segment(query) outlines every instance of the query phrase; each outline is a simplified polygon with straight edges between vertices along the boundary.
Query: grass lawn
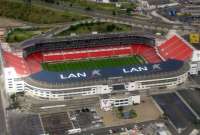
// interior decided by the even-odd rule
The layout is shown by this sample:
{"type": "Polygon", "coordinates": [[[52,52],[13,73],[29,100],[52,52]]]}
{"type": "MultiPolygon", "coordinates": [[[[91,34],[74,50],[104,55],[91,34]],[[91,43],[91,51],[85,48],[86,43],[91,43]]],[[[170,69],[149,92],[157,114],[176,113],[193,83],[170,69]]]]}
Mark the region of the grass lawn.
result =
{"type": "Polygon", "coordinates": [[[134,64],[144,64],[145,62],[145,60],[140,56],[125,56],[127,57],[122,57],[104,58],[99,59],[81,60],[69,61],[54,63],[56,62],[42,63],[42,67],[44,70],[57,72],[66,71],[74,71],[85,70],[98,69],[111,67],[115,67],[126,66],[134,64]]]}
{"type": "Polygon", "coordinates": [[[104,33],[121,32],[130,32],[132,31],[132,27],[128,25],[122,24],[118,24],[107,22],[99,22],[95,23],[91,23],[79,24],[75,26],[72,26],[68,29],[58,34],[57,36],[66,36],[72,34],[70,33],[75,33],[79,35],[84,34],[89,34],[95,31],[99,33],[104,33]]]}
{"type": "Polygon", "coordinates": [[[7,34],[6,41],[7,42],[11,43],[16,42],[20,42],[30,38],[37,35],[42,34],[40,33],[44,32],[48,30],[48,28],[31,28],[25,29],[17,28],[13,30],[12,30],[7,34]]]}
{"type": "Polygon", "coordinates": [[[41,6],[32,5],[28,5],[22,2],[17,2],[5,0],[0,0],[0,6],[1,4],[0,12],[0,16],[16,19],[17,19],[29,22],[41,24],[46,24],[55,23],[68,22],[86,19],[90,18],[86,16],[79,13],[77,13],[69,11],[61,12],[63,11],[54,10],[50,8],[46,8],[41,6]]]}

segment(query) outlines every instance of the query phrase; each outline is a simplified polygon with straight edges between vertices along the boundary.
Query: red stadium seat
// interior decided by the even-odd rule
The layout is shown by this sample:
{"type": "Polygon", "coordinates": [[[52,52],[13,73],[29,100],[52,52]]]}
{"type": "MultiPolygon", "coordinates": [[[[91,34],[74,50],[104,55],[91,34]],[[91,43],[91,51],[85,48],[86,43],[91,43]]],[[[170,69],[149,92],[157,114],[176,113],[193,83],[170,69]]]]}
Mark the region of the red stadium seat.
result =
{"type": "Polygon", "coordinates": [[[67,60],[74,59],[72,60],[78,59],[93,58],[108,57],[124,55],[142,55],[148,62],[153,63],[161,61],[160,57],[157,55],[153,47],[141,44],[136,44],[132,45],[124,47],[124,46],[112,48],[113,47],[101,48],[95,48],[79,49],[70,50],[58,51],[54,51],[46,53],[43,53],[43,60],[46,61],[58,61],[67,60]]]}
{"type": "Polygon", "coordinates": [[[59,61],[68,60],[75,60],[89,58],[97,58],[106,57],[119,56],[138,55],[143,56],[146,61],[150,63],[156,63],[162,61],[162,59],[171,59],[183,60],[183,61],[187,60],[192,57],[192,52],[193,50],[184,42],[178,37],[174,36],[168,40],[157,48],[152,47],[152,46],[141,44],[130,44],[129,46],[105,47],[90,48],[80,49],[76,49],[58,50],[46,52],[39,52],[31,54],[24,59],[13,54],[8,52],[3,52],[3,55],[5,60],[5,64],[6,66],[10,66],[15,68],[17,73],[22,75],[26,75],[31,73],[35,73],[41,71],[41,62],[59,61]],[[164,57],[161,59],[160,57],[164,57]]]}
{"type": "Polygon", "coordinates": [[[16,68],[15,69],[18,75],[22,75],[23,76],[28,75],[30,74],[30,70],[29,67],[24,59],[20,57],[9,52],[3,51],[3,54],[5,66],[10,67],[16,68]]]}
{"type": "Polygon", "coordinates": [[[34,53],[25,58],[26,62],[29,66],[30,70],[31,73],[35,73],[41,71],[41,62],[43,62],[43,58],[44,60],[43,55],[43,54],[39,52],[35,53],[34,53]]]}
{"type": "Polygon", "coordinates": [[[133,55],[140,55],[144,57],[146,61],[148,61],[150,63],[156,63],[161,61],[161,59],[156,53],[155,49],[152,47],[145,45],[132,45],[132,51],[133,55]]]}
{"type": "Polygon", "coordinates": [[[56,54],[58,55],[56,55],[52,54],[54,55],[49,55],[43,56],[43,60],[46,61],[59,61],[64,60],[64,57],[61,55],[56,54]]]}
{"type": "Polygon", "coordinates": [[[85,49],[79,50],[81,49],[72,50],[60,51],[60,53],[54,51],[50,53],[43,53],[43,60],[46,61],[59,61],[73,59],[79,59],[90,58],[107,57],[122,55],[129,55],[133,52],[131,52],[131,47],[122,47],[114,48],[108,47],[110,48],[95,48],[85,49]]]}
{"type": "MultiPolygon", "coordinates": [[[[130,55],[140,55],[144,57],[147,62],[153,63],[160,62],[161,60],[159,56],[157,54],[154,48],[150,46],[141,44],[135,44],[128,46],[124,46],[101,48],[100,47],[96,48],[77,49],[69,50],[70,49],[66,50],[58,51],[59,50],[46,52],[40,53],[34,53],[26,57],[25,62],[28,66],[26,67],[29,67],[29,72],[34,73],[41,71],[41,62],[61,61],[66,60],[73,60],[89,58],[95,58],[106,57],[130,55]]],[[[18,69],[19,72],[21,72],[24,70],[18,69]]],[[[19,59],[14,57],[13,59],[19,59]]]]}
{"type": "Polygon", "coordinates": [[[158,48],[160,55],[164,57],[166,59],[175,59],[185,61],[190,59],[192,55],[193,50],[181,39],[177,36],[176,35],[174,36],[159,46],[158,48]]]}

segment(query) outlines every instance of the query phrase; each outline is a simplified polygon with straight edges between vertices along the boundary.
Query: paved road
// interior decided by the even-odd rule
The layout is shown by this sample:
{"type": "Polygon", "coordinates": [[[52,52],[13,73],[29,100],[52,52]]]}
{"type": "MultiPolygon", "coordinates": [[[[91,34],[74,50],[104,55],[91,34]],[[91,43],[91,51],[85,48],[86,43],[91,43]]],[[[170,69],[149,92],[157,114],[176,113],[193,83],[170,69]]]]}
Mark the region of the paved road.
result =
{"type": "Polygon", "coordinates": [[[128,22],[132,24],[138,24],[147,26],[151,26],[165,28],[171,29],[169,28],[175,28],[172,26],[176,26],[178,30],[179,29],[191,30],[191,29],[195,30],[195,28],[185,24],[177,24],[179,23],[172,24],[159,18],[152,16],[152,18],[145,18],[147,19],[140,17],[131,16],[123,15],[117,15],[113,16],[113,15],[105,11],[97,10],[88,11],[84,9],[81,7],[75,7],[77,6],[70,7],[70,6],[66,4],[62,4],[58,5],[41,2],[38,1],[40,0],[33,0],[35,4],[39,4],[39,3],[45,6],[52,7],[50,8],[55,8],[61,10],[68,10],[70,11],[79,12],[83,14],[89,15],[96,18],[107,19],[112,19],[114,21],[121,21],[128,22]]]}
{"type": "MultiPolygon", "coordinates": [[[[82,7],[74,6],[70,7],[69,5],[63,3],[61,4],[54,4],[42,2],[41,0],[32,0],[32,4],[45,6],[49,8],[55,9],[63,11],[72,11],[82,13],[97,19],[97,18],[104,19],[109,19],[115,21],[119,21],[128,23],[139,27],[153,29],[173,29],[171,28],[178,30],[196,31],[198,30],[197,27],[193,27],[185,24],[171,24],[166,22],[159,18],[153,16],[150,18],[146,18],[138,17],[123,15],[117,15],[113,16],[113,15],[106,11],[98,10],[94,10],[88,11],[86,10],[82,7]]],[[[23,1],[21,0],[10,0],[13,1],[23,1]]]]}
{"type": "MultiPolygon", "coordinates": [[[[70,11],[79,12],[83,14],[85,14],[91,16],[95,18],[108,19],[110,19],[114,21],[121,21],[128,22],[132,24],[134,23],[135,24],[150,26],[165,28],[172,28],[172,24],[168,23],[165,22],[158,18],[148,19],[138,17],[123,15],[118,15],[114,16],[105,11],[96,10],[88,11],[82,8],[78,7],[75,6],[71,7],[68,5],[63,4],[61,5],[52,4],[39,1],[40,0],[33,0],[32,3],[33,4],[47,6],[47,7],[56,9],[64,11],[66,10],[70,11]]],[[[179,25],[178,24],[175,26],[182,26],[181,24],[179,25]]]]}
{"type": "Polygon", "coordinates": [[[50,3],[41,2],[37,0],[33,0],[32,3],[38,5],[38,4],[42,5],[56,9],[63,10],[67,10],[77,12],[91,16],[97,18],[106,19],[110,19],[119,21],[123,21],[133,23],[144,25],[148,25],[150,24],[154,26],[157,26],[170,28],[172,27],[171,24],[166,23],[161,20],[143,19],[137,18],[133,16],[122,15],[118,15],[114,16],[104,11],[95,10],[89,11],[86,10],[78,7],[73,6],[73,7],[68,6],[63,4],[64,5],[48,4],[50,3]]]}
{"type": "Polygon", "coordinates": [[[1,88],[0,95],[0,135],[6,135],[6,126],[5,117],[3,105],[2,100],[2,91],[1,93],[2,89],[1,88]]]}
{"type": "MultiPolygon", "coordinates": [[[[147,20],[139,18],[135,18],[131,16],[115,16],[108,14],[107,14],[103,11],[88,11],[84,9],[76,7],[71,7],[64,4],[60,5],[46,3],[39,0],[33,0],[32,3],[33,4],[46,6],[50,8],[56,9],[64,11],[67,10],[77,12],[79,12],[83,14],[86,14],[93,17],[93,18],[100,19],[110,20],[114,22],[130,24],[131,25],[135,25],[133,26],[142,28],[151,29],[160,29],[166,30],[174,28],[177,29],[185,29],[191,31],[192,31],[193,28],[189,26],[187,27],[181,24],[172,24],[165,22],[162,20],[158,18],[154,17],[151,19],[147,19],[147,20]],[[172,27],[175,26],[177,27],[172,27]]],[[[44,38],[46,37],[50,37],[56,33],[60,32],[71,24],[67,23],[66,23],[61,26],[54,29],[42,35],[39,35],[39,36],[44,38]]],[[[37,35],[35,38],[28,40],[22,43],[23,44],[31,44],[37,41],[37,35]]]]}
{"type": "Polygon", "coordinates": [[[7,135],[9,131],[7,126],[6,115],[6,109],[5,111],[6,106],[8,106],[6,101],[6,97],[4,91],[4,84],[2,80],[2,59],[0,56],[0,135],[7,135]]]}
{"type": "Polygon", "coordinates": [[[165,22],[167,23],[176,25],[177,24],[182,24],[180,22],[172,21],[167,18],[163,16],[156,12],[158,11],[155,10],[151,12],[151,15],[161,19],[165,22]]]}

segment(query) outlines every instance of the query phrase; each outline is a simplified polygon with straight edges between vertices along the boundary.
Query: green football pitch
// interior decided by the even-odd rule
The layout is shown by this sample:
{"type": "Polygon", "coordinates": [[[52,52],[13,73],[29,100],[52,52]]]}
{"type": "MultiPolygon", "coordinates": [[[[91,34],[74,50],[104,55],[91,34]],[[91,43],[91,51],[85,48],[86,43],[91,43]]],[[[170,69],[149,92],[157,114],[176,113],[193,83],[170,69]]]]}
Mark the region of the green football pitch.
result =
{"type": "Polygon", "coordinates": [[[136,56],[117,57],[107,58],[90,59],[78,60],[73,60],[75,61],[69,60],[71,61],[50,62],[42,63],[42,68],[47,71],[61,72],[64,71],[77,71],[84,70],[99,69],[104,68],[126,66],[136,64],[144,64],[145,62],[144,58],[136,55],[136,56]]]}

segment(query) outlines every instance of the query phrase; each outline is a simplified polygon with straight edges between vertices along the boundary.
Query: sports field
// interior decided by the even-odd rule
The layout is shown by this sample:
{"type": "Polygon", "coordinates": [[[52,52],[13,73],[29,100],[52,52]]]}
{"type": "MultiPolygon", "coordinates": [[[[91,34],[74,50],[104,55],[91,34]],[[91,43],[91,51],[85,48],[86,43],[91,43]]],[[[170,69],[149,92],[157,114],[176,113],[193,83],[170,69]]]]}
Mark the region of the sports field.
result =
{"type": "Polygon", "coordinates": [[[61,72],[64,71],[76,71],[83,70],[98,69],[111,67],[115,67],[126,66],[136,64],[144,64],[145,62],[144,58],[140,56],[128,56],[124,57],[116,57],[108,58],[90,59],[89,60],[87,59],[81,60],[56,62],[52,63],[53,62],[42,63],[42,68],[47,71],[61,72]]]}

